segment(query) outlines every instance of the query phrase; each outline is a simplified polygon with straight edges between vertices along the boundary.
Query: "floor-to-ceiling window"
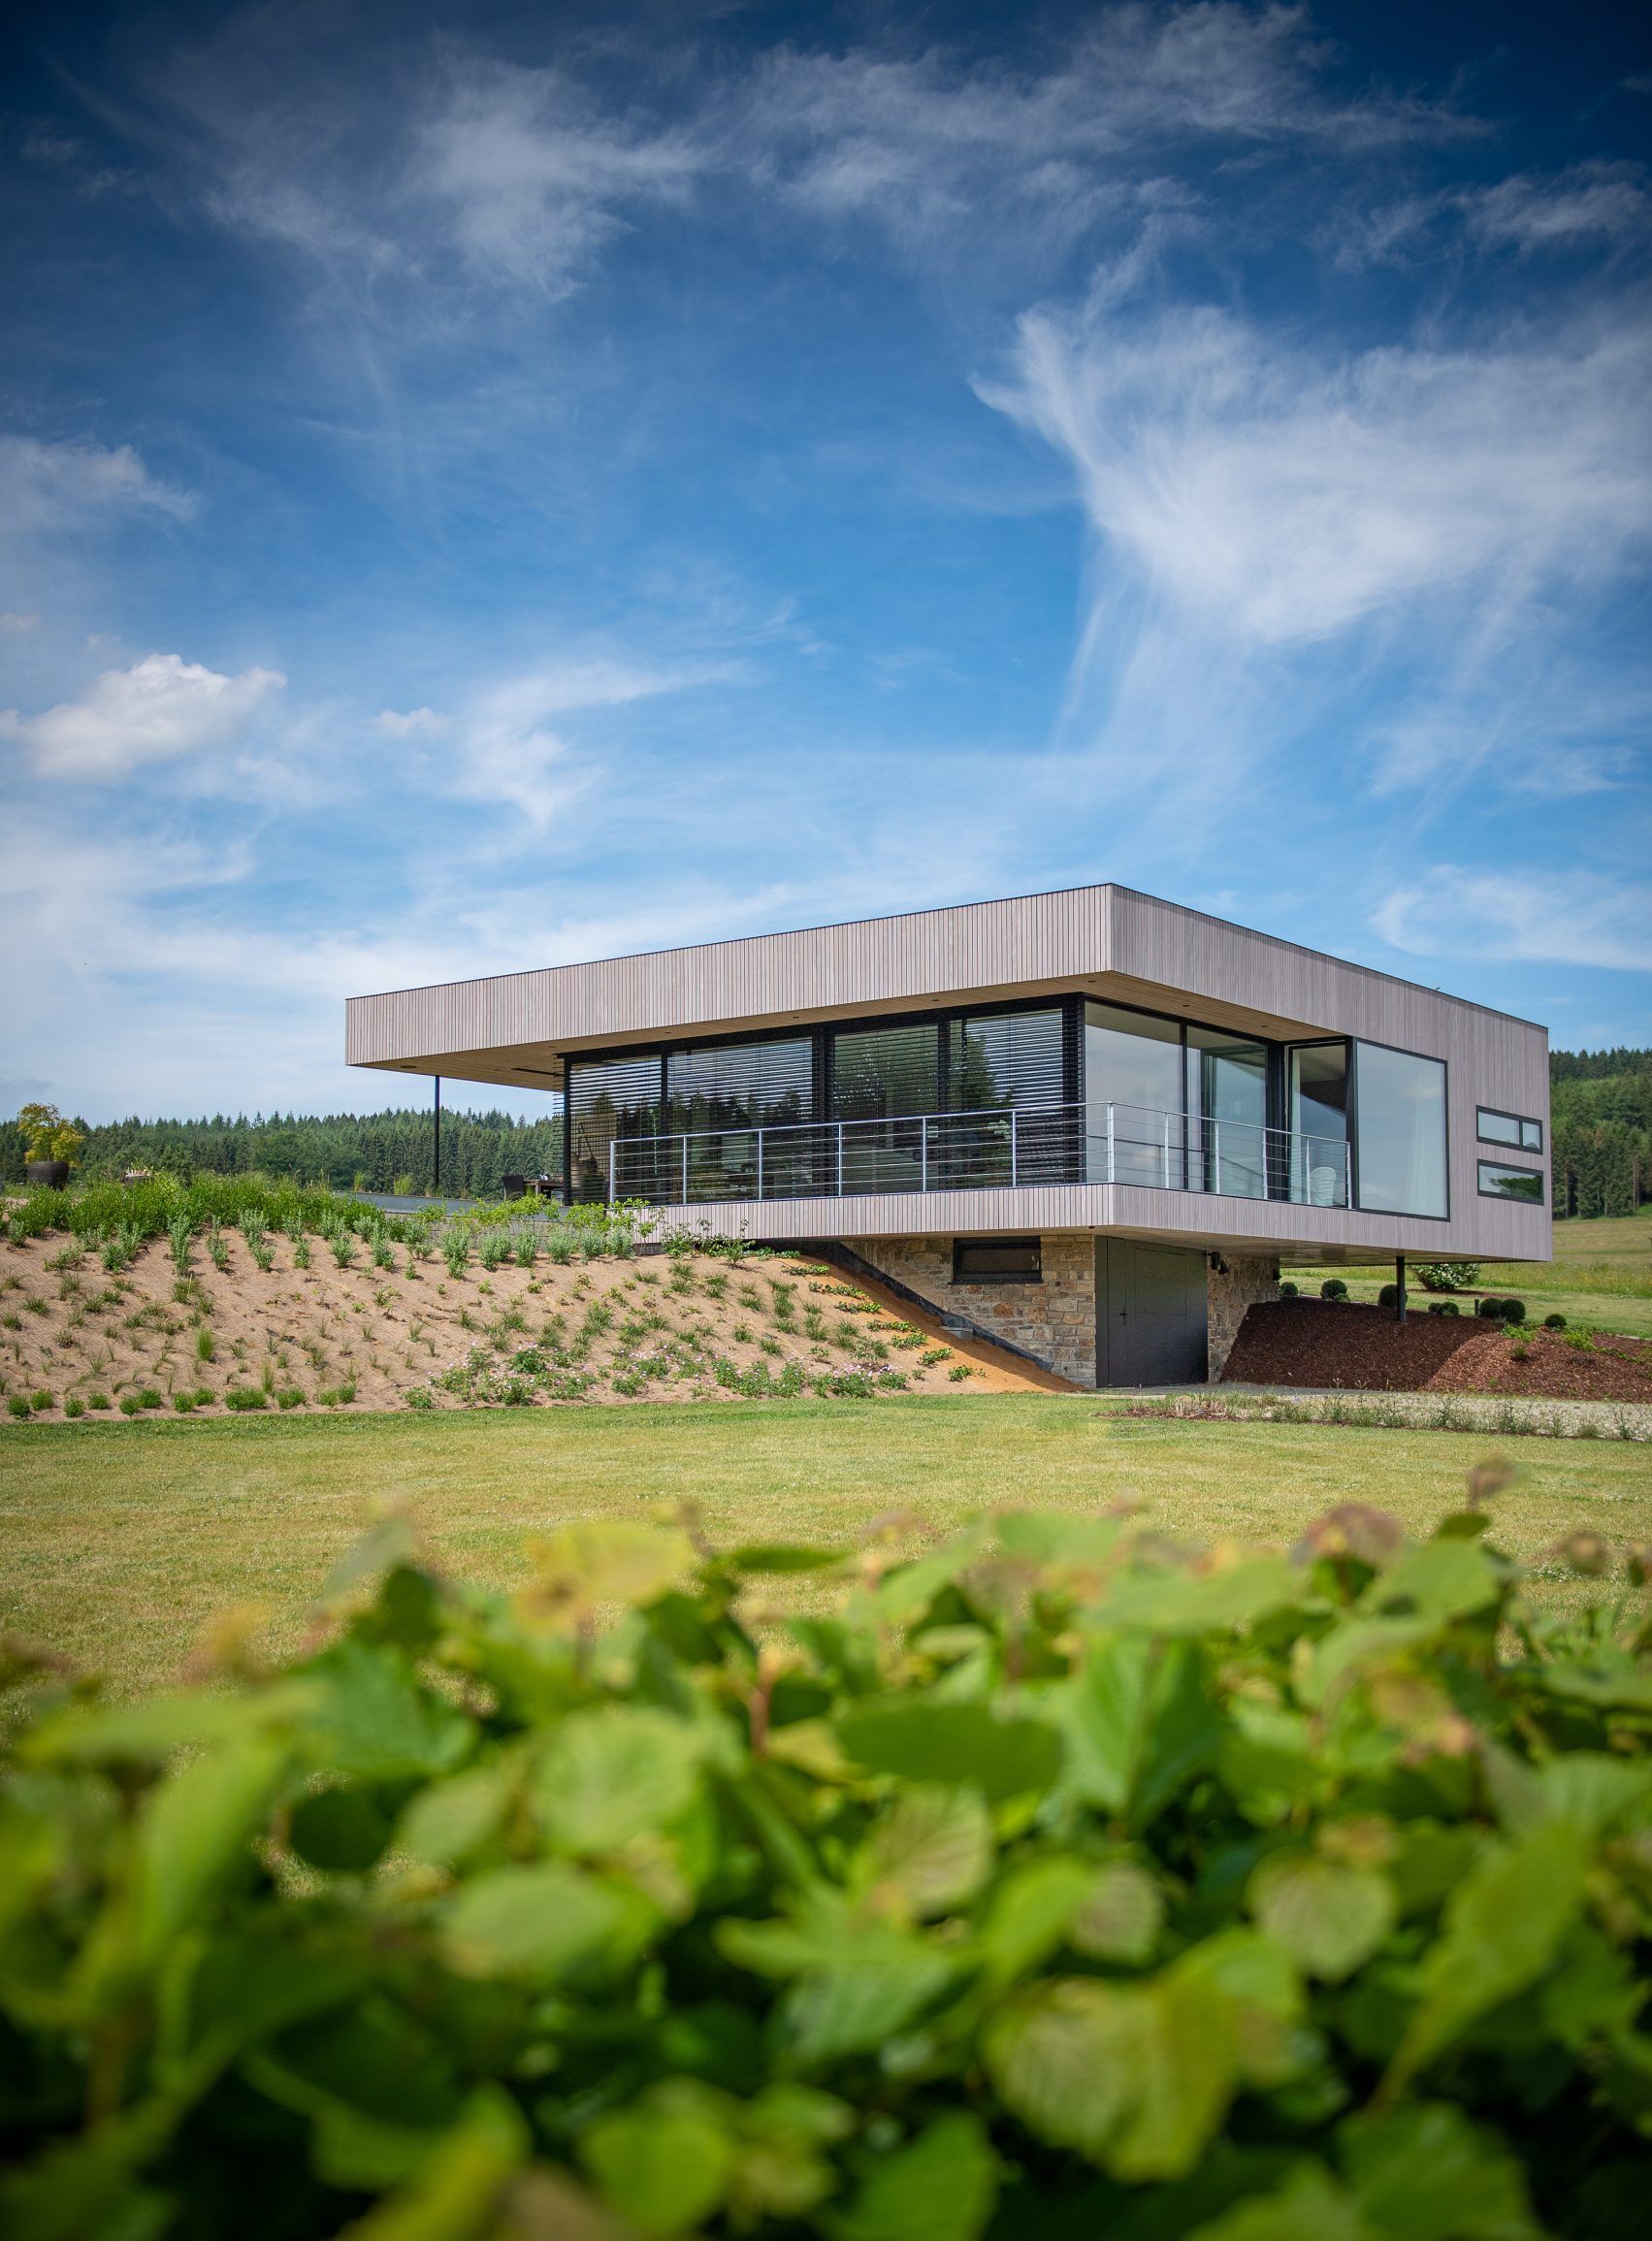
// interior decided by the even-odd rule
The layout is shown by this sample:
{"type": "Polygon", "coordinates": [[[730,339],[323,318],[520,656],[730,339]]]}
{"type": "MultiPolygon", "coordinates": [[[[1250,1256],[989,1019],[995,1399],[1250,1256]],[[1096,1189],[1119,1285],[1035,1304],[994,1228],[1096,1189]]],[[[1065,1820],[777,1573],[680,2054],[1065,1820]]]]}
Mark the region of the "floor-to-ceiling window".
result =
{"type": "MultiPolygon", "coordinates": [[[[924,1188],[926,1147],[923,1127],[910,1117],[933,1114],[940,1104],[940,1027],[936,1022],[914,1024],[838,1031],[830,1037],[831,1117],[846,1124],[829,1148],[829,1157],[842,1162],[842,1188],[853,1191],[904,1191],[924,1188]]],[[[826,1187],[838,1188],[834,1174],[826,1187]]]]}
{"type": "Polygon", "coordinates": [[[1268,1047],[1220,1029],[1192,1024],[1187,1027],[1186,1062],[1188,1129],[1187,1188],[1213,1190],[1228,1196],[1263,1197],[1268,1195],[1268,1047]]]}
{"type": "Polygon", "coordinates": [[[761,1196],[796,1195],[812,1185],[816,1146],[811,1136],[786,1132],[813,1119],[814,1040],[806,1035],[671,1051],[665,1057],[666,1134],[683,1134],[691,1198],[752,1197],[761,1196]],[[758,1143],[758,1129],[781,1131],[758,1143]]]}
{"type": "Polygon", "coordinates": [[[616,1196],[658,1195],[662,1180],[656,1172],[658,1150],[652,1145],[625,1151],[633,1140],[657,1138],[661,1127],[662,1062],[657,1055],[603,1062],[568,1061],[567,1080],[567,1120],[569,1130],[573,1196],[583,1202],[600,1202],[609,1196],[611,1146],[616,1196]]]}
{"type": "Polygon", "coordinates": [[[1085,1103],[1088,1149],[1087,1171],[1092,1179],[1166,1187],[1183,1187],[1185,1081],[1182,1024],[1177,1021],[1086,1001],[1084,1022],[1085,1103]]]}
{"type": "Polygon", "coordinates": [[[1448,1214],[1445,1064],[1441,1060],[1364,1042],[1355,1045],[1354,1096],[1354,1143],[1358,1204],[1363,1210],[1441,1218],[1448,1214]]]}
{"type": "Polygon", "coordinates": [[[1288,1054],[1288,1194],[1295,1202],[1312,1205],[1343,1206],[1347,1204],[1348,1081],[1348,1046],[1340,1041],[1294,1046],[1288,1054]]]}
{"type": "Polygon", "coordinates": [[[929,1134],[930,1187],[1075,1181],[1083,1170],[1076,1119],[1065,1104],[1065,1016],[1060,1006],[956,1018],[948,1023],[944,1050],[947,1120],[929,1134]]]}

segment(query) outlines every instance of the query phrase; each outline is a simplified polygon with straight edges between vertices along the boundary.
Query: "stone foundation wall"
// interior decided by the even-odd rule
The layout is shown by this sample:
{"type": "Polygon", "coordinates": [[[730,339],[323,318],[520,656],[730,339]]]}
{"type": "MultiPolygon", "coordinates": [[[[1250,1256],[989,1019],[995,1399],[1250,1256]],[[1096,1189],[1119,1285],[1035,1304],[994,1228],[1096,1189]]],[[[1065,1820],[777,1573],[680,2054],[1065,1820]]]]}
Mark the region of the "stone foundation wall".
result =
{"type": "Polygon", "coordinates": [[[1042,1283],[952,1283],[952,1236],[898,1239],[849,1239],[844,1242],[869,1265],[905,1285],[943,1313],[963,1315],[989,1335],[1000,1337],[1073,1382],[1092,1388],[1096,1381],[1095,1238],[1091,1234],[1060,1233],[1042,1237],[1042,1283]]]}
{"type": "Polygon", "coordinates": [[[1220,1380],[1247,1307],[1276,1300],[1279,1297],[1279,1261],[1278,1256],[1224,1255],[1227,1273],[1219,1274],[1213,1268],[1208,1275],[1208,1378],[1213,1383],[1220,1380]]]}

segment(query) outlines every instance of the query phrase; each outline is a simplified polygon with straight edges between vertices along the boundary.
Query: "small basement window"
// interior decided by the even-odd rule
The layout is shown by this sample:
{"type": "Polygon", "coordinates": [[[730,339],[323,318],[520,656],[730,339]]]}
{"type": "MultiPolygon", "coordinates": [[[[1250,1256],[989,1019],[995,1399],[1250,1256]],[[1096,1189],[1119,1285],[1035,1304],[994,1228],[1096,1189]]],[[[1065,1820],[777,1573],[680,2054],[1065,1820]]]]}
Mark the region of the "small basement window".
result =
{"type": "Polygon", "coordinates": [[[953,1252],[953,1282],[957,1283],[1001,1282],[1038,1283],[1042,1281],[1041,1243],[1040,1237],[1015,1239],[955,1239],[953,1252]]]}
{"type": "Polygon", "coordinates": [[[1537,1120],[1508,1114],[1495,1109],[1477,1108],[1476,1133],[1480,1141],[1539,1152],[1543,1148],[1543,1125],[1537,1120]]]}
{"type": "Polygon", "coordinates": [[[1518,1168],[1488,1160],[1479,1160],[1478,1165],[1478,1192],[1482,1195],[1541,1205],[1544,1197],[1542,1170],[1518,1168]]]}

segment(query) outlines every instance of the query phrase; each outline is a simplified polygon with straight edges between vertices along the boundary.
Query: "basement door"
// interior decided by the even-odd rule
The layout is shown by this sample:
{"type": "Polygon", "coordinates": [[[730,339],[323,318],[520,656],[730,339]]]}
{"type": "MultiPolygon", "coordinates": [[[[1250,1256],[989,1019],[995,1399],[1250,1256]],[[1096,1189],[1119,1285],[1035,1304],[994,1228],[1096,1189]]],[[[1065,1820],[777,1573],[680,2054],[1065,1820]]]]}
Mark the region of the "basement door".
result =
{"type": "Polygon", "coordinates": [[[1208,1377],[1207,1261],[1203,1252],[1123,1239],[1102,1238],[1097,1240],[1097,1383],[1099,1387],[1205,1382],[1208,1377]]]}

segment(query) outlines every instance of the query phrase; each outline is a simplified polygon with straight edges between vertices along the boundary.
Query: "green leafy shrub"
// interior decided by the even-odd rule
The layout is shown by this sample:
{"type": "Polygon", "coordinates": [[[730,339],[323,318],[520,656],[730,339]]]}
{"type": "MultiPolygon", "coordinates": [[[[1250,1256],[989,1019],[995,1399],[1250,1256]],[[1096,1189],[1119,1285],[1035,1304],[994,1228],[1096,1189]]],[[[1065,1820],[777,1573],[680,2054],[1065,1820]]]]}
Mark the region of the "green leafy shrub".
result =
{"type": "Polygon", "coordinates": [[[1525,1304],[1517,1298],[1507,1297],[1503,1302],[1503,1318],[1506,1323],[1517,1324],[1525,1323],[1527,1313],[1525,1304]]]}
{"type": "Polygon", "coordinates": [[[1428,1311],[1431,1315],[1459,1316],[1461,1312],[1458,1301],[1448,1299],[1431,1302],[1428,1311]]]}
{"type": "Polygon", "coordinates": [[[64,1405],[65,1417],[78,1420],[84,1413],[85,1405],[80,1395],[71,1395],[66,1398],[64,1405]]]}
{"type": "Polygon", "coordinates": [[[1300,1296],[1300,1286],[1292,1280],[1283,1280],[1279,1285],[1279,1299],[1284,1300],[1294,1300],[1300,1296]]]}
{"type": "Polygon", "coordinates": [[[1522,1323],[1526,1314],[1524,1303],[1514,1298],[1487,1294],[1477,1302],[1475,1313],[1481,1318],[1508,1323],[1522,1323]]]}
{"type": "Polygon", "coordinates": [[[1595,1580],[1571,1617],[1538,1605],[1469,1511],[1418,1543],[1381,1512],[1348,1506],[1316,1522],[1294,1553],[1230,1548],[1208,1564],[1111,1516],[1007,1513],[913,1554],[880,1542],[851,1570],[826,1549],[758,1545],[712,1557],[677,1527],[585,1522],[540,1544],[531,1584],[514,1597],[464,1588],[420,1566],[394,1523],[339,1571],[321,1647],[268,1674],[242,1657],[209,1685],[126,1705],[42,1670],[5,1745],[0,1998],[17,2100],[0,2213],[18,2236],[225,2231],[328,2236],[345,2229],[451,2241],[740,2233],[764,2241],[1534,2241],[1639,2231],[1652,2111],[1652,2039],[1643,2019],[1652,1916],[1652,1661],[1644,1607],[1588,1535],[1556,1553],[1595,1580]],[[736,1613],[793,1575],[810,1581],[811,1614],[760,1642],[736,1613]],[[838,1569],[853,1584],[834,1615],[820,1591],[838,1569]]]}
{"type": "Polygon", "coordinates": [[[262,1411],[268,1407],[269,1395],[262,1387],[245,1387],[233,1385],[226,1388],[223,1397],[225,1407],[235,1413],[248,1413],[262,1411]]]}
{"type": "Polygon", "coordinates": [[[1454,1263],[1436,1263],[1419,1261],[1409,1263],[1409,1272],[1426,1291],[1447,1293],[1478,1284],[1481,1273],[1480,1264],[1468,1262],[1454,1263]]]}
{"type": "Polygon", "coordinates": [[[109,1395],[100,1391],[92,1391],[86,1395],[86,1407],[92,1411],[108,1411],[112,1405],[109,1395]]]}
{"type": "Polygon", "coordinates": [[[1319,1295],[1322,1300],[1330,1302],[1347,1301],[1348,1289],[1345,1281],[1336,1277],[1323,1280],[1319,1288],[1319,1295]]]}
{"type": "Polygon", "coordinates": [[[1543,1317],[1543,1328],[1554,1331],[1564,1331],[1567,1327],[1567,1319],[1563,1313],[1554,1312],[1547,1315],[1543,1317]]]}
{"type": "Polygon", "coordinates": [[[1377,1297],[1377,1304],[1379,1308],[1398,1310],[1400,1298],[1400,1291],[1397,1283],[1388,1283],[1380,1286],[1377,1297]]]}
{"type": "Polygon", "coordinates": [[[31,1414],[30,1401],[20,1393],[8,1396],[7,1405],[8,1413],[16,1419],[26,1420],[31,1414]]]}

